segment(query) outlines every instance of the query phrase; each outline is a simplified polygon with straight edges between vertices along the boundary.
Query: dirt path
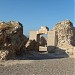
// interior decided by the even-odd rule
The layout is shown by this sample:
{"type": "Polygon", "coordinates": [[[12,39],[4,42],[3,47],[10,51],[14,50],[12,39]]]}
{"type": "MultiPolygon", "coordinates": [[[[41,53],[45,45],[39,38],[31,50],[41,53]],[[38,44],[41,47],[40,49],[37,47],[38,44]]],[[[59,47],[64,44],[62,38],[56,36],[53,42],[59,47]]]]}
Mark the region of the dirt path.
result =
{"type": "Polygon", "coordinates": [[[4,62],[0,62],[0,75],[75,75],[74,72],[74,61],[75,59],[71,58],[62,58],[58,59],[52,59],[38,60],[11,60],[4,62]]]}

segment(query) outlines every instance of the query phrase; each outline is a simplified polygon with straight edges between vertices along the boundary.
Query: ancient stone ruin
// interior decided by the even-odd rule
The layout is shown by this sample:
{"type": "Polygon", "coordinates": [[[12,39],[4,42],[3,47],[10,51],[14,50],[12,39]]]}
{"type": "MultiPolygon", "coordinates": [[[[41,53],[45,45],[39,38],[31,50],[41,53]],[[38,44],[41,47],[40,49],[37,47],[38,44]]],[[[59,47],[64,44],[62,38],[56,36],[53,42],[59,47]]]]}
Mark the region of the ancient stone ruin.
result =
{"type": "Polygon", "coordinates": [[[12,21],[5,23],[7,22],[0,21],[0,58],[1,60],[10,59],[10,58],[15,56],[16,54],[20,54],[22,52],[33,51],[37,51],[35,52],[40,51],[38,52],[43,51],[43,52],[45,51],[49,52],[54,51],[60,53],[62,49],[63,50],[70,56],[71,56],[75,57],[74,54],[75,56],[75,26],[74,28],[72,22],[68,20],[63,20],[65,21],[62,21],[56,24],[54,28],[55,29],[49,30],[49,28],[45,26],[40,26],[42,27],[38,30],[34,31],[30,31],[29,38],[29,39],[25,36],[23,34],[23,27],[21,23],[20,22],[16,22],[12,21]],[[47,36],[42,36],[45,35],[47,36]]]}
{"type": "Polygon", "coordinates": [[[56,31],[57,45],[56,46],[60,48],[65,50],[66,52],[67,53],[69,54],[67,55],[75,55],[75,46],[74,48],[75,44],[75,40],[74,42],[75,38],[75,27],[73,27],[73,25],[71,21],[69,20],[66,20],[62,21],[56,24],[55,28],[53,29],[56,31]]]}
{"type": "Polygon", "coordinates": [[[74,51],[75,47],[74,48],[75,44],[75,27],[73,27],[73,25],[71,21],[69,20],[66,20],[62,21],[56,24],[54,28],[54,29],[49,31],[49,28],[47,27],[40,27],[42,28],[36,31],[31,31],[30,33],[29,40],[35,40],[35,41],[39,43],[37,44],[39,44],[37,49],[39,50],[37,51],[59,51],[59,54],[61,50],[63,50],[70,56],[75,55],[75,49],[74,51]],[[43,34],[47,34],[46,41],[45,39],[46,43],[45,41],[46,44],[44,45],[42,45],[44,44],[40,45],[40,39],[41,41],[40,35],[42,35],[43,34]]]}
{"type": "Polygon", "coordinates": [[[9,59],[7,58],[14,56],[17,52],[17,54],[21,52],[24,47],[24,43],[26,42],[26,38],[23,34],[23,27],[21,23],[20,22],[16,22],[12,21],[6,23],[1,21],[0,24],[0,59],[4,60],[3,59],[6,60],[4,59],[9,59]]]}

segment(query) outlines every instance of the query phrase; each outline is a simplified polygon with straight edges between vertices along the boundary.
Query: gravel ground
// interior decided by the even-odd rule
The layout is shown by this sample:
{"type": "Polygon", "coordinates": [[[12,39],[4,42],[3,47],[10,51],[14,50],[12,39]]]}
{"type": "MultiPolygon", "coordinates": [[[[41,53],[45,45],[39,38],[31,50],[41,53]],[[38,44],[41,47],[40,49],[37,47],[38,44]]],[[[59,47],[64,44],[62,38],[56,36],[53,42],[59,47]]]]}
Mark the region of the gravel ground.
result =
{"type": "Polygon", "coordinates": [[[5,61],[1,62],[0,63],[0,75],[75,75],[74,70],[75,70],[74,67],[74,61],[75,59],[71,58],[60,58],[56,59],[50,59],[36,60],[10,60],[3,62],[5,61]]]}

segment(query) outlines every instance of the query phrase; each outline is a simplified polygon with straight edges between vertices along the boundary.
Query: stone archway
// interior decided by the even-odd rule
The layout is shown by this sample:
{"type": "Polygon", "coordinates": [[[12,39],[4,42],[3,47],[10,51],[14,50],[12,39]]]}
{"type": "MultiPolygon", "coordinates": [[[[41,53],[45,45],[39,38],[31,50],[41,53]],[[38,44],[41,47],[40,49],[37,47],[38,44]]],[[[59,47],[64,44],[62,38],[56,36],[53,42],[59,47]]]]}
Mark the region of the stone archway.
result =
{"type": "Polygon", "coordinates": [[[38,45],[38,49],[40,49],[37,51],[50,51],[54,49],[57,44],[57,38],[56,31],[54,30],[50,30],[50,32],[48,27],[41,26],[41,28],[37,31],[31,31],[30,34],[29,40],[35,40],[36,41],[38,45]],[[41,38],[41,35],[47,35],[47,38],[44,37],[41,38]],[[41,45],[40,43],[41,40],[41,45]],[[47,39],[47,42],[46,40],[47,39]],[[43,42],[42,43],[42,41],[43,41],[43,42]]]}
{"type": "Polygon", "coordinates": [[[47,38],[48,37],[43,36],[45,35],[47,36],[48,34],[49,28],[47,27],[41,26],[42,27],[38,30],[37,39],[38,43],[39,41],[39,51],[47,51],[47,38]]]}
{"type": "Polygon", "coordinates": [[[45,37],[42,36],[41,38],[41,35],[48,35],[49,28],[45,26],[41,26],[41,28],[37,31],[31,31],[30,33],[29,40],[35,40],[38,44],[39,42],[39,46],[37,47],[39,47],[39,51],[45,51],[43,50],[47,51],[47,42],[45,38],[45,37]],[[40,45],[40,43],[41,43],[41,44],[40,45]]]}
{"type": "Polygon", "coordinates": [[[47,37],[46,36],[48,36],[47,34],[40,34],[38,38],[38,43],[39,43],[39,51],[47,51],[47,37]],[[46,35],[46,36],[45,35],[46,35]]]}

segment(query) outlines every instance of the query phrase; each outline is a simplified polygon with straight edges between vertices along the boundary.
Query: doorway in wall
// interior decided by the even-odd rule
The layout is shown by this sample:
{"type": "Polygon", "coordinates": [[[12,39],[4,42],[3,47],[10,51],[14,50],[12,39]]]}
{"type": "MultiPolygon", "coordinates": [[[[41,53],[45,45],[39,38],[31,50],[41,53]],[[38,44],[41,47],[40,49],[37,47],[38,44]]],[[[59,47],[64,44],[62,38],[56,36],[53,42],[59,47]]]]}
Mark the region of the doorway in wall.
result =
{"type": "Polygon", "coordinates": [[[39,51],[47,51],[47,34],[42,34],[38,35],[39,48],[39,51]]]}

